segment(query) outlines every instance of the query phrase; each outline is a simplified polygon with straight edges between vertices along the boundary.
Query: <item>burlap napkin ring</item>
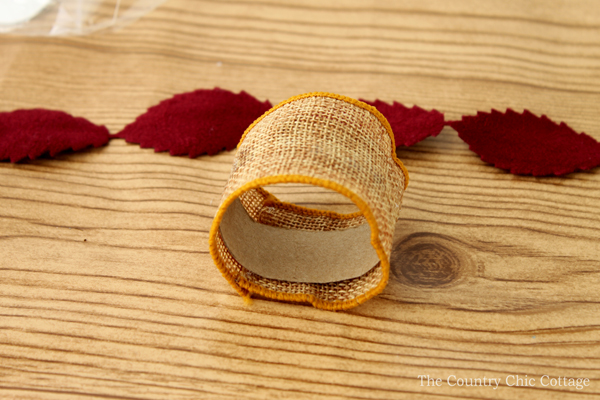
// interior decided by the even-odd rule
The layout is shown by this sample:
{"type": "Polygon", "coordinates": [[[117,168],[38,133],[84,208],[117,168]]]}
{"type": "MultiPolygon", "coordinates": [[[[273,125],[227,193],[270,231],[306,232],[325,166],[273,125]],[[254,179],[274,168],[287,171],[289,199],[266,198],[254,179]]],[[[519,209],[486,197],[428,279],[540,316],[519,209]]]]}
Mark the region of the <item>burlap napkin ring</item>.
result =
{"type": "Polygon", "coordinates": [[[231,174],[209,234],[209,248],[215,263],[223,275],[243,297],[249,299],[253,293],[269,298],[288,301],[312,303],[317,308],[336,310],[353,308],[380,293],[387,284],[394,228],[400,212],[403,193],[408,183],[408,172],[396,156],[394,138],[389,122],[372,106],[341,95],[317,92],[292,97],[269,110],[248,128],[240,141],[231,174]],[[280,201],[262,187],[280,183],[301,183],[331,189],[345,196],[355,204],[359,211],[351,214],[312,209],[280,201]]]}

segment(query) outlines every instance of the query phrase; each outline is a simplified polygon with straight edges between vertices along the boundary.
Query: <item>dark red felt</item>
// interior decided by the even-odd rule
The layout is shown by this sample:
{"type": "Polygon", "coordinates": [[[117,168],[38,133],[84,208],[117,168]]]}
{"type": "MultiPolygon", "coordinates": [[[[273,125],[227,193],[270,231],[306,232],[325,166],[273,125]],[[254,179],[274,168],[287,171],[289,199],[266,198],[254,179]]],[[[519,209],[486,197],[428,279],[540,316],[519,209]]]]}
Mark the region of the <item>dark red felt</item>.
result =
{"type": "MultiPolygon", "coordinates": [[[[516,174],[549,175],[561,175],[578,170],[587,170],[600,165],[600,143],[584,133],[578,134],[564,123],[556,124],[545,116],[538,117],[527,111],[521,114],[509,109],[505,114],[494,110],[490,113],[479,112],[476,116],[465,116],[459,121],[446,122],[459,132],[459,136],[485,161],[516,174]]],[[[117,135],[131,142],[160,151],[169,150],[172,155],[189,154],[192,158],[202,154],[214,154],[225,149],[230,150],[236,146],[246,128],[272,106],[269,101],[261,102],[244,92],[237,94],[217,88],[179,94],[152,107],[117,135]]],[[[76,118],[63,112],[39,109],[0,113],[0,160],[9,159],[13,162],[26,158],[34,159],[47,152],[52,156],[66,149],[79,150],[88,146],[101,146],[108,142],[110,136],[106,127],[95,125],[82,118],[76,118]]],[[[393,129],[397,145],[411,146],[429,136],[437,136],[444,126],[444,115],[436,110],[426,111],[416,106],[409,109],[396,102],[389,104],[376,100],[368,103],[377,108],[388,120],[393,129]]]]}
{"type": "Polygon", "coordinates": [[[430,136],[436,136],[440,133],[444,126],[444,115],[436,110],[427,111],[417,106],[408,108],[401,104],[396,102],[390,104],[377,100],[372,102],[360,99],[362,101],[373,106],[386,117],[391,126],[395,139],[396,146],[411,146],[430,136]]]}
{"type": "Polygon", "coordinates": [[[150,108],[133,122],[116,135],[131,143],[139,143],[142,148],[154,148],[156,152],[169,151],[171,155],[188,155],[192,158],[202,154],[215,154],[223,150],[230,150],[235,148],[247,127],[271,107],[270,101],[260,102],[245,92],[235,94],[229,91],[217,88],[210,90],[203,89],[176,95],[150,108]]]}
{"type": "Polygon", "coordinates": [[[521,114],[509,109],[504,113],[494,110],[490,113],[478,112],[477,116],[463,116],[462,120],[447,122],[452,127],[458,131],[459,135],[482,160],[515,174],[530,174],[535,176],[562,175],[578,170],[587,170],[600,165],[600,143],[584,133],[578,134],[564,123],[557,124],[545,116],[538,117],[526,110],[521,114]]]}
{"type": "Polygon", "coordinates": [[[33,160],[46,152],[53,156],[62,151],[72,149],[76,151],[89,146],[99,147],[107,143],[109,139],[109,133],[106,127],[96,125],[83,118],[72,116],[64,112],[41,109],[32,109],[28,110],[20,110],[0,113],[0,160],[10,159],[13,163],[28,157],[33,160]]]}

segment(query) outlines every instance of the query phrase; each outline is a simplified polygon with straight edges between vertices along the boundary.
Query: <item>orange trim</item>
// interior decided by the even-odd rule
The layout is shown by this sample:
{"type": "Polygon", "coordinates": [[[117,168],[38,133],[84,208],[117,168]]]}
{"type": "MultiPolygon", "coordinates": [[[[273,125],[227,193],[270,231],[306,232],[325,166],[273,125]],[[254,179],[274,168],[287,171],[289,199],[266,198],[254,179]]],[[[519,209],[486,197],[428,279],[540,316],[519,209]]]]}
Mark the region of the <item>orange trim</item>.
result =
{"type": "Polygon", "coordinates": [[[276,175],[256,179],[245,184],[236,190],[221,204],[213,221],[209,234],[209,247],[210,253],[215,263],[224,277],[245,299],[250,297],[251,293],[255,293],[265,297],[279,300],[311,303],[315,307],[328,310],[340,310],[349,309],[361,304],[380,293],[388,283],[390,264],[379,238],[379,231],[376,220],[368,204],[353,192],[339,184],[328,180],[301,175],[276,175]],[[250,282],[239,275],[233,276],[219,255],[216,242],[216,237],[218,233],[221,221],[229,205],[244,192],[267,185],[280,183],[304,183],[331,189],[349,198],[358,208],[369,224],[371,231],[371,243],[380,260],[383,276],[379,284],[368,292],[354,299],[345,301],[325,301],[312,295],[283,293],[270,290],[250,282]]]}
{"type": "Polygon", "coordinates": [[[312,92],[292,97],[276,105],[266,112],[252,123],[245,131],[238,144],[238,148],[245,138],[248,132],[259,122],[268,115],[277,109],[291,102],[302,99],[312,97],[327,97],[337,99],[355,105],[368,111],[375,115],[385,128],[390,136],[392,148],[392,158],[401,169],[405,178],[404,188],[406,191],[409,181],[409,173],[402,161],[397,158],[395,141],[392,129],[388,121],[375,107],[355,99],[341,95],[324,92],[312,92]]]}

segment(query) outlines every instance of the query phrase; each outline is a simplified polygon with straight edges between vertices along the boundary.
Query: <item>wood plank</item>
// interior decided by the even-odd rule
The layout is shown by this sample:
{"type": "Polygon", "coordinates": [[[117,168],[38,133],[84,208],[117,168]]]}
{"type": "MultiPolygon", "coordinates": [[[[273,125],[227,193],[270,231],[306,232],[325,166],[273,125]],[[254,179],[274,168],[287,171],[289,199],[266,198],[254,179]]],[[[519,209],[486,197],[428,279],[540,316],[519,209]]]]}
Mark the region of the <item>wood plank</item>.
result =
{"type": "MultiPolygon", "coordinates": [[[[600,396],[600,184],[599,169],[558,178],[516,177],[483,162],[447,127],[441,135],[397,152],[412,174],[396,229],[391,281],[382,295],[348,312],[325,312],[305,306],[258,299],[247,307],[217,271],[208,253],[208,231],[236,152],[196,158],[174,157],[114,140],[106,147],[15,164],[0,163],[0,397],[18,399],[109,398],[118,399],[190,398],[399,399],[555,399],[596,398],[600,396]],[[542,385],[541,376],[591,379],[584,388],[542,385]],[[459,379],[499,379],[499,386],[449,386],[459,379]],[[516,376],[535,379],[535,386],[508,386],[516,376]],[[421,385],[420,375],[443,379],[441,387],[421,385]]],[[[530,109],[600,139],[600,16],[596,2],[440,1],[373,2],[172,0],[123,30],[81,37],[55,38],[4,36],[0,38],[0,110],[41,107],[64,110],[107,126],[114,134],[150,106],[176,93],[217,86],[277,102],[306,91],[325,90],[359,98],[390,100],[441,110],[450,119],[496,108],[530,109]]],[[[333,208],[341,200],[328,192],[293,185],[277,189],[279,194],[304,205],[333,208]]]]}

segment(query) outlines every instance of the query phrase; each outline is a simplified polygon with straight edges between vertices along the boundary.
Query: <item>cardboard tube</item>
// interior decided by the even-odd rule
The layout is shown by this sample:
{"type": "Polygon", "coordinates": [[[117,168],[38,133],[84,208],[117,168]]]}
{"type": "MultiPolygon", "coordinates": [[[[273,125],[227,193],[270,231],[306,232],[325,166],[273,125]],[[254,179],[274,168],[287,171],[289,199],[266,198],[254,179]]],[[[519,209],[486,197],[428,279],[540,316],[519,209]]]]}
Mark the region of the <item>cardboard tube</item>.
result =
{"type": "Polygon", "coordinates": [[[223,241],[235,259],[246,268],[262,277],[293,282],[322,283],[340,281],[361,276],[377,265],[380,260],[370,242],[370,229],[368,224],[364,223],[358,226],[343,230],[315,231],[283,228],[266,225],[256,222],[248,215],[238,198],[227,209],[220,226],[223,241]]]}

